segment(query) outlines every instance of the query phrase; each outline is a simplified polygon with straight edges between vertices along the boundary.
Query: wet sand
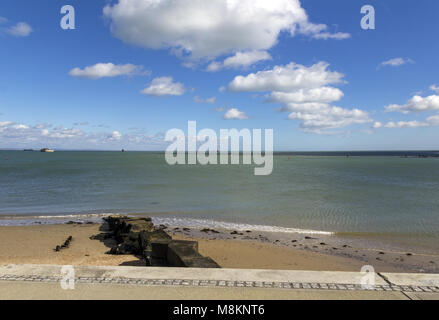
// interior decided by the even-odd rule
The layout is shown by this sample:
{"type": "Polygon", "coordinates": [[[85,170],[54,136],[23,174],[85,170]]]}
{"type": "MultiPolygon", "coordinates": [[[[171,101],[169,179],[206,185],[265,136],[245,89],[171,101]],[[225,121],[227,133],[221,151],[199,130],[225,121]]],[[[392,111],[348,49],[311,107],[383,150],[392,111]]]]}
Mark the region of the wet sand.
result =
{"type": "Polygon", "coordinates": [[[222,266],[227,267],[251,268],[256,265],[262,268],[269,268],[273,263],[279,269],[314,270],[359,271],[365,265],[373,266],[376,272],[439,273],[439,255],[431,252],[405,250],[394,246],[389,246],[374,238],[368,238],[356,236],[338,235],[323,235],[284,233],[274,233],[268,232],[209,229],[200,230],[177,227],[168,227],[168,233],[177,239],[191,239],[199,241],[200,252],[217,260],[222,266]],[[294,251],[294,255],[289,254],[294,251]]]}
{"type": "MultiPolygon", "coordinates": [[[[363,265],[371,265],[379,272],[439,272],[439,256],[430,254],[420,254],[408,252],[398,252],[359,247],[357,240],[345,237],[261,232],[245,232],[230,230],[202,230],[177,227],[162,226],[175,239],[189,239],[199,241],[199,250],[201,254],[213,258],[221,267],[228,268],[276,269],[291,270],[359,271],[363,265]]],[[[107,255],[109,247],[100,241],[90,239],[90,237],[101,232],[101,224],[64,224],[60,225],[45,225],[0,227],[0,264],[49,264],[72,265],[120,265],[143,266],[143,261],[138,257],[131,255],[107,255]],[[55,251],[56,246],[62,244],[70,235],[73,239],[68,248],[55,251]]]]}

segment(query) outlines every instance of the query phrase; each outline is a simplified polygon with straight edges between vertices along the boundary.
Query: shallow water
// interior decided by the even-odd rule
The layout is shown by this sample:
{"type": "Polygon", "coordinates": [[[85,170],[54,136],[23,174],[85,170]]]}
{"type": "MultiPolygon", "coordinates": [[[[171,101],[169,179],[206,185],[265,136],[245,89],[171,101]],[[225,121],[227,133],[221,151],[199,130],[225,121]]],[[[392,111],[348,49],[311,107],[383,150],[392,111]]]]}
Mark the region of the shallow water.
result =
{"type": "Polygon", "coordinates": [[[35,152],[9,151],[0,151],[0,215],[4,224],[8,216],[21,215],[43,216],[81,214],[126,213],[130,214],[143,213],[167,219],[183,219],[187,224],[206,223],[231,223],[333,232],[352,232],[386,234],[414,238],[439,238],[439,158],[406,158],[372,153],[348,157],[343,156],[279,154],[274,156],[274,170],[271,176],[253,176],[253,167],[248,165],[170,166],[165,162],[164,154],[141,152],[56,152],[51,154],[35,152]]]}

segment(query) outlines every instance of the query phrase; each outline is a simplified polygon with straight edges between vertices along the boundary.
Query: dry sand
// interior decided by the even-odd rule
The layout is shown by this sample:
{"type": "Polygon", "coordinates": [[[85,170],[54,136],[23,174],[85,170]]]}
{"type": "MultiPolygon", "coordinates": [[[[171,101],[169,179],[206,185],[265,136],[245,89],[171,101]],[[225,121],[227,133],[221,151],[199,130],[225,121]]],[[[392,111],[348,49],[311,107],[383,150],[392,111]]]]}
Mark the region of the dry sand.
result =
{"type": "MultiPolygon", "coordinates": [[[[44,264],[77,265],[142,265],[138,258],[132,255],[109,255],[105,253],[110,249],[98,240],[89,240],[90,236],[98,234],[100,225],[84,225],[46,225],[19,227],[0,227],[0,264],[44,264]],[[70,234],[73,238],[70,247],[55,253],[54,248],[64,242],[70,234]]],[[[236,268],[283,269],[322,270],[346,270],[359,271],[361,263],[345,258],[332,256],[280,247],[273,245],[254,242],[247,242],[228,240],[218,240],[194,239],[199,241],[199,250],[201,254],[211,257],[223,267],[236,268]]],[[[182,238],[180,235],[173,238],[182,238]]]]}
{"type": "Polygon", "coordinates": [[[186,237],[180,235],[176,235],[172,238],[179,240],[194,240],[199,242],[199,252],[203,255],[211,257],[224,268],[263,269],[292,270],[337,271],[360,271],[362,263],[351,259],[326,255],[319,253],[310,252],[301,250],[282,247],[271,244],[267,244],[255,242],[234,240],[211,240],[186,237]]]}
{"type": "MultiPolygon", "coordinates": [[[[196,229],[178,228],[168,228],[168,232],[176,239],[195,240],[199,242],[199,252],[214,259],[222,268],[234,268],[333,271],[359,271],[363,265],[373,265],[378,272],[438,272],[439,256],[416,254],[408,256],[401,252],[380,251],[356,247],[354,242],[346,245],[348,239],[337,237],[313,238],[302,235],[292,235],[249,233],[231,234],[230,230],[224,230],[212,232],[204,232],[196,229]]],[[[61,225],[44,225],[0,227],[0,264],[46,264],[69,265],[119,265],[144,266],[144,262],[140,258],[133,255],[108,255],[109,247],[100,241],[90,239],[91,236],[99,234],[102,228],[101,224],[63,224],[61,225]],[[74,237],[69,247],[58,252],[54,251],[55,247],[62,244],[70,236],[74,237]]]]}
{"type": "Polygon", "coordinates": [[[90,225],[66,225],[46,225],[18,227],[11,226],[5,227],[0,227],[0,264],[46,264],[69,265],[118,265],[139,260],[133,256],[118,256],[105,254],[109,249],[102,242],[88,239],[90,236],[98,234],[100,225],[96,224],[90,225]],[[61,245],[70,235],[73,237],[70,247],[55,253],[54,249],[57,245],[61,245]]]}

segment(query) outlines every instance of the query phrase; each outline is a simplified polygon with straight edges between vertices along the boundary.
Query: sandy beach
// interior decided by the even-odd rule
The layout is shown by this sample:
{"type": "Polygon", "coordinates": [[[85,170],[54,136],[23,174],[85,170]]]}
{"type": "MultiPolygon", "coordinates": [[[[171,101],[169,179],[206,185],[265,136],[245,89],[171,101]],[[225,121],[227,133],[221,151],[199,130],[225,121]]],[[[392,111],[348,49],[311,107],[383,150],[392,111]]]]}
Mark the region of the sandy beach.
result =
{"type": "MultiPolygon", "coordinates": [[[[199,242],[199,251],[202,255],[212,257],[222,268],[238,268],[298,270],[353,271],[359,271],[363,265],[369,264],[374,266],[377,271],[386,272],[434,272],[439,262],[438,256],[380,252],[372,250],[364,250],[346,245],[343,247],[337,239],[311,237],[301,234],[274,234],[249,232],[245,233],[228,230],[201,230],[173,227],[167,227],[167,232],[175,239],[195,240],[199,242]]],[[[100,241],[90,239],[90,237],[100,233],[101,224],[68,224],[0,227],[0,264],[44,264],[104,266],[118,265],[143,266],[143,262],[140,258],[133,255],[112,255],[106,254],[110,248],[100,241]],[[62,244],[71,235],[73,239],[69,247],[58,252],[54,250],[56,246],[62,244]]]]}

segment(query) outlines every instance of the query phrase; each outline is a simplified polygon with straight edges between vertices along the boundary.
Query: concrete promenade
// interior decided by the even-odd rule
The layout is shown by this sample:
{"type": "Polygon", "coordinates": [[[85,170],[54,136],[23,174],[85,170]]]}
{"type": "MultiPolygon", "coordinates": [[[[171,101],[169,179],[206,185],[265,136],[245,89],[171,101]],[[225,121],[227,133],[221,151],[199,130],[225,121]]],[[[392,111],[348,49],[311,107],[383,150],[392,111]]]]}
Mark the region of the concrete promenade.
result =
{"type": "Polygon", "coordinates": [[[405,300],[432,299],[439,300],[439,275],[431,274],[407,274],[381,273],[369,274],[374,281],[374,285],[366,287],[361,284],[365,275],[359,272],[334,272],[226,269],[167,268],[153,267],[126,267],[122,266],[90,267],[80,266],[74,267],[74,290],[66,290],[61,287],[67,275],[61,271],[62,266],[52,265],[0,265],[0,299],[145,299],[172,300],[193,299],[197,300],[212,299],[369,299],[401,299],[405,300]]]}

